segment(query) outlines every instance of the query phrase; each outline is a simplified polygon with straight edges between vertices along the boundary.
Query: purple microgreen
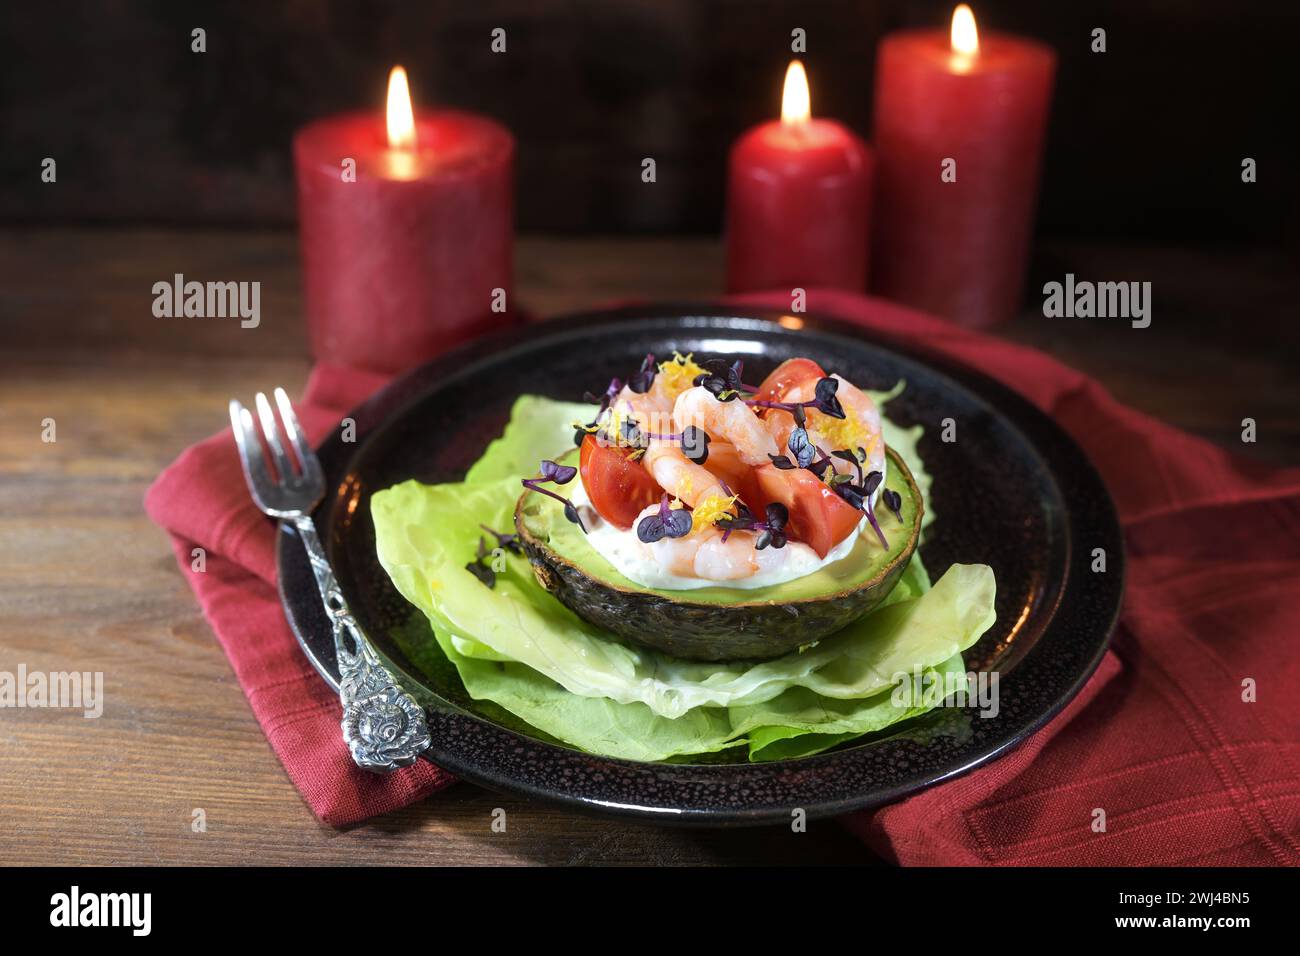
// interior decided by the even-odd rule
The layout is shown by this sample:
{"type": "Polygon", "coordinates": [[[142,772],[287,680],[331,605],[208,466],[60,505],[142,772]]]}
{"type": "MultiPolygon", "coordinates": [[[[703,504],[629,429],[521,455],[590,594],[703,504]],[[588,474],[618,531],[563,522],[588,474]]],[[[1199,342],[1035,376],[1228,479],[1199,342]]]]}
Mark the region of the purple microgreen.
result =
{"type": "Polygon", "coordinates": [[[849,463],[855,468],[859,482],[860,484],[863,479],[863,472],[860,459],[851,451],[847,449],[840,449],[830,452],[833,456],[849,463]]]}
{"type": "Polygon", "coordinates": [[[662,496],[658,512],[644,517],[637,524],[637,536],[640,541],[650,544],[665,538],[680,538],[690,533],[693,523],[692,515],[685,509],[672,509],[667,494],[662,496]]]}
{"type": "MultiPolygon", "coordinates": [[[[853,483],[848,474],[834,474],[829,481],[829,485],[840,498],[857,510],[864,512],[869,522],[876,533],[883,547],[887,550],[889,545],[870,504],[870,496],[881,484],[884,475],[879,471],[872,471],[864,476],[859,483],[853,483]]],[[[846,450],[837,450],[831,454],[840,458],[852,461],[858,469],[859,477],[862,473],[854,454],[846,450]]],[[[885,503],[892,507],[891,496],[902,498],[887,488],[884,492],[885,503]]]]}
{"type": "Polygon", "coordinates": [[[717,527],[722,528],[726,532],[737,530],[742,530],[750,528],[755,520],[753,514],[743,502],[738,502],[736,506],[736,513],[722,516],[716,523],[717,527]]]}
{"type": "Polygon", "coordinates": [[[883,479],[883,474],[877,470],[866,474],[860,483],[851,483],[846,475],[835,475],[828,481],[832,489],[845,501],[857,510],[866,512],[873,526],[879,531],[878,526],[870,505],[870,497],[880,485],[883,479]]]}
{"type": "MultiPolygon", "coordinates": [[[[475,560],[466,563],[465,569],[473,574],[488,588],[494,588],[497,578],[496,572],[488,562],[495,554],[495,549],[490,552],[483,536],[478,537],[475,560]]],[[[497,539],[500,547],[509,549],[517,553],[521,553],[517,535],[503,535],[484,525],[479,525],[497,539]]]]}
{"type": "Polygon", "coordinates": [[[720,402],[726,403],[735,400],[741,392],[727,387],[724,380],[714,377],[704,376],[699,383],[720,402]]]}
{"type": "Polygon", "coordinates": [[[578,525],[586,534],[586,527],[576,508],[571,501],[566,499],[563,503],[563,512],[567,520],[578,525]]]}
{"type": "Polygon", "coordinates": [[[887,507],[894,513],[900,524],[904,521],[901,512],[901,505],[902,501],[901,494],[895,490],[886,488],[882,494],[883,499],[887,507]]]}
{"type": "Polygon", "coordinates": [[[747,399],[745,404],[756,407],[782,409],[794,415],[800,406],[796,404],[760,399],[747,399]]]}
{"type": "MultiPolygon", "coordinates": [[[[501,533],[484,524],[479,524],[481,528],[497,540],[498,546],[513,553],[518,554],[522,553],[520,537],[517,533],[501,533]]],[[[480,537],[480,544],[484,540],[480,537]]]]}
{"type": "Polygon", "coordinates": [[[738,505],[737,514],[724,516],[716,522],[716,526],[723,530],[723,541],[727,539],[732,531],[749,530],[759,532],[754,544],[755,550],[763,550],[770,546],[778,549],[783,547],[789,542],[785,530],[788,520],[788,509],[781,503],[771,503],[765,510],[765,520],[760,521],[742,504],[738,505]]]}
{"type": "Polygon", "coordinates": [[[819,380],[815,387],[815,398],[812,406],[833,418],[844,419],[846,415],[836,395],[839,383],[837,379],[828,377],[819,380]]]}
{"type": "Polygon", "coordinates": [[[612,378],[603,395],[597,396],[589,392],[584,393],[584,400],[594,403],[599,402],[599,408],[597,414],[593,420],[585,425],[575,424],[574,444],[580,446],[586,434],[598,431],[601,419],[604,414],[622,390],[623,385],[620,379],[612,378]]]}
{"type": "Polygon", "coordinates": [[[769,454],[768,456],[772,464],[781,470],[792,470],[798,467],[786,455],[775,455],[769,454]]]}
{"type": "Polygon", "coordinates": [[[489,588],[494,588],[496,581],[496,574],[491,567],[483,563],[481,559],[469,562],[465,565],[465,569],[473,574],[485,585],[489,588]]]}
{"type": "Polygon", "coordinates": [[[554,499],[563,505],[563,512],[567,520],[578,525],[583,532],[587,534],[587,528],[577,510],[570,500],[551,490],[540,486],[540,482],[549,481],[559,484],[565,484],[572,480],[578,472],[573,466],[564,466],[550,460],[542,460],[537,477],[521,479],[521,484],[527,489],[554,499]]]}
{"type": "Polygon", "coordinates": [[[639,540],[644,543],[650,544],[660,540],[665,536],[666,531],[664,523],[660,517],[652,514],[644,517],[637,523],[637,535],[639,540]]]}
{"type": "Polygon", "coordinates": [[[636,421],[630,418],[624,417],[619,421],[619,435],[616,444],[624,445],[634,448],[643,448],[647,446],[647,439],[654,436],[642,432],[636,421]]]}
{"type": "Polygon", "coordinates": [[[787,506],[778,502],[774,502],[767,505],[765,512],[766,523],[769,528],[775,531],[784,531],[789,519],[789,512],[787,506]]]}
{"type": "Polygon", "coordinates": [[[621,380],[617,378],[612,378],[605,391],[600,397],[588,392],[584,394],[584,400],[594,403],[599,402],[599,412],[604,412],[611,404],[621,391],[623,386],[621,380]]]}
{"type": "Polygon", "coordinates": [[[653,353],[647,353],[638,371],[629,379],[628,388],[635,393],[642,394],[647,393],[652,386],[657,373],[657,367],[653,353]]]}
{"type": "Polygon", "coordinates": [[[701,364],[705,371],[696,377],[693,384],[703,387],[719,401],[728,402],[738,397],[746,388],[741,380],[742,360],[729,364],[724,359],[712,359],[701,364]]]}
{"type": "Polygon", "coordinates": [[[888,542],[874,514],[874,510],[868,507],[865,510],[868,520],[878,537],[883,548],[888,551],[889,546],[888,542]]]}
{"type": "Polygon", "coordinates": [[[753,407],[772,408],[786,411],[792,415],[797,426],[802,427],[806,426],[806,409],[811,408],[816,409],[832,417],[845,418],[843,410],[833,393],[835,388],[825,389],[820,387],[822,382],[829,382],[835,387],[839,383],[833,379],[824,379],[819,381],[818,393],[819,397],[803,402],[782,402],[758,399],[747,399],[745,403],[753,407]],[[827,402],[823,393],[830,395],[827,402]]]}
{"type": "Polygon", "coordinates": [[[560,485],[567,484],[577,475],[577,470],[574,466],[561,465],[550,459],[540,462],[540,478],[560,485]]]}
{"type": "Polygon", "coordinates": [[[686,458],[698,465],[707,462],[710,437],[703,430],[695,426],[689,426],[680,433],[668,433],[642,432],[633,425],[625,430],[627,441],[636,447],[645,448],[649,440],[679,443],[686,458]]]}
{"type": "Polygon", "coordinates": [[[683,453],[687,459],[697,464],[704,464],[707,460],[709,452],[709,436],[701,429],[693,425],[685,427],[680,436],[680,440],[683,453]]]}
{"type": "Polygon", "coordinates": [[[850,483],[832,485],[833,490],[845,501],[857,510],[865,510],[867,497],[860,486],[850,483]]]}
{"type": "Polygon", "coordinates": [[[787,442],[787,446],[796,463],[802,468],[808,468],[816,458],[816,449],[811,441],[805,428],[797,426],[790,434],[787,442]]]}
{"type": "Polygon", "coordinates": [[[664,519],[665,531],[666,536],[670,538],[680,538],[689,534],[693,526],[693,519],[690,511],[684,508],[670,509],[664,519]]]}
{"type": "Polygon", "coordinates": [[[807,464],[807,469],[820,479],[827,481],[831,481],[836,475],[830,457],[826,456],[820,458],[807,464]],[[831,476],[829,479],[826,475],[828,468],[831,472],[831,476]]]}

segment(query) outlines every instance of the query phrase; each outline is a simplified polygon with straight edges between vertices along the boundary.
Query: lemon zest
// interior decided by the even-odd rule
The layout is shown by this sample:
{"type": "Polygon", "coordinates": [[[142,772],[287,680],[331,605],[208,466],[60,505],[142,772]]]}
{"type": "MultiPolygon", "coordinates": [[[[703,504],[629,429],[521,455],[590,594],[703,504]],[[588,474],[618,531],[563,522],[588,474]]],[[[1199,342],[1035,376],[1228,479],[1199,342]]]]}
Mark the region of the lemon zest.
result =
{"type": "Polygon", "coordinates": [[[635,428],[639,427],[635,418],[627,412],[615,406],[611,406],[608,411],[608,417],[603,425],[603,429],[613,447],[633,447],[631,442],[627,439],[623,432],[624,422],[628,422],[635,428]]]}
{"type": "Polygon", "coordinates": [[[679,498],[685,498],[691,495],[693,488],[692,476],[688,474],[683,476],[680,482],[678,483],[677,494],[679,498]]]}
{"type": "Polygon", "coordinates": [[[866,423],[851,414],[841,420],[817,411],[813,411],[809,416],[809,426],[823,440],[819,443],[837,449],[847,448],[853,450],[862,445],[870,438],[873,445],[877,437],[870,435],[866,423]]]}
{"type": "Polygon", "coordinates": [[[693,352],[683,356],[680,352],[674,351],[673,359],[659,363],[659,381],[664,394],[668,399],[674,399],[680,394],[693,386],[695,378],[704,373],[704,369],[693,360],[693,352]]]}
{"type": "Polygon", "coordinates": [[[695,508],[692,513],[692,535],[712,526],[717,520],[725,515],[732,514],[733,507],[738,499],[737,494],[728,497],[720,495],[708,495],[695,508]]]}

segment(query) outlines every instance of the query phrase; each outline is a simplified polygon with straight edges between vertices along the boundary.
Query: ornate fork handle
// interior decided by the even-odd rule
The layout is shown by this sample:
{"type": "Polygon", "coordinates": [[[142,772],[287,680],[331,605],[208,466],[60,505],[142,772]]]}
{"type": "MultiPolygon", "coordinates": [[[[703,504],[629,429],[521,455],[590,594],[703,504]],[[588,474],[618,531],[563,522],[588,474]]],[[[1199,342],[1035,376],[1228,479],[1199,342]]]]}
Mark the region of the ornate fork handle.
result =
{"type": "Polygon", "coordinates": [[[367,770],[384,773],[412,764],[431,743],[424,711],[411,695],[400,688],[383,665],[352,615],[323,550],[311,517],[301,515],[292,519],[307,552],[325,608],[331,621],[340,673],[339,691],[343,709],[342,728],[344,739],[356,763],[367,770]]]}

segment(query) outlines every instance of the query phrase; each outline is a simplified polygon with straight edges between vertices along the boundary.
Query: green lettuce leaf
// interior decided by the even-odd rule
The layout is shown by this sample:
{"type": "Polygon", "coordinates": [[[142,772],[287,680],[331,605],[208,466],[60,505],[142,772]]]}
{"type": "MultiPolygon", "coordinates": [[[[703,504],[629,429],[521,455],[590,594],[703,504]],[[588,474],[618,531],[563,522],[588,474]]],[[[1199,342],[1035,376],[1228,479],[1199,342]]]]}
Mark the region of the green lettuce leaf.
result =
{"type": "MultiPolygon", "coordinates": [[[[868,733],[879,732],[902,720],[921,715],[929,710],[928,706],[898,707],[892,699],[892,691],[879,694],[866,700],[841,701],[824,698],[804,688],[796,688],[784,693],[771,702],[751,708],[731,708],[729,712],[735,729],[747,732],[752,760],[784,759],[812,755],[868,733]]],[[[961,654],[957,654],[936,668],[930,669],[941,679],[944,675],[965,673],[961,654]]]]}
{"type": "MultiPolygon", "coordinates": [[[[488,588],[464,567],[474,559],[483,524],[499,529],[509,526],[520,487],[517,477],[482,484],[452,483],[430,486],[411,480],[375,494],[372,504],[379,558],[404,596],[428,615],[437,615],[468,658],[520,661],[578,696],[608,698],[618,703],[642,702],[660,717],[676,718],[697,707],[757,704],[800,685],[828,697],[853,700],[868,697],[888,688],[897,672],[937,666],[970,645],[992,623],[993,575],[986,565],[953,565],[933,589],[910,600],[896,600],[804,651],[761,663],[714,663],[682,660],[620,642],[595,625],[586,622],[537,585],[526,558],[502,553],[495,587],[488,588]]],[[[914,571],[906,594],[921,587],[914,571]]]]}
{"type": "MultiPolygon", "coordinates": [[[[921,425],[904,428],[893,423],[890,419],[882,416],[882,436],[887,446],[897,451],[909,467],[926,506],[921,523],[923,531],[935,520],[935,514],[930,505],[930,489],[933,477],[924,469],[917,446],[924,430],[921,425]]],[[[893,393],[871,393],[878,405],[883,405],[886,399],[893,397],[893,393]]]]}
{"type": "MultiPolygon", "coordinates": [[[[926,709],[895,707],[889,692],[899,672],[961,668],[961,655],[993,621],[994,585],[991,570],[981,565],[954,565],[931,590],[926,572],[916,557],[883,607],[805,652],[758,664],[713,664],[685,661],[626,645],[576,616],[536,584],[526,559],[502,553],[495,588],[489,589],[464,568],[474,556],[482,523],[502,531],[511,526],[521,475],[533,472],[539,458],[556,456],[572,443],[572,421],[591,417],[591,407],[526,396],[516,402],[510,423],[461,483],[428,486],[409,481],[377,493],[371,500],[379,557],[400,592],[426,614],[440,650],[455,667],[471,697],[492,702],[546,734],[587,751],[634,760],[662,760],[748,744],[751,759],[781,759],[816,752],[849,738],[880,730],[926,709]]],[[[914,467],[919,486],[924,474],[914,453],[919,427],[890,436],[886,438],[914,467]]]]}
{"type": "Polygon", "coordinates": [[[594,416],[596,405],[557,401],[533,395],[524,395],[517,398],[512,408],[510,418],[501,436],[491,442],[481,457],[467,472],[464,480],[469,483],[485,483],[512,477],[516,479],[535,473],[539,460],[556,457],[573,447],[574,423],[590,421],[594,416]]]}

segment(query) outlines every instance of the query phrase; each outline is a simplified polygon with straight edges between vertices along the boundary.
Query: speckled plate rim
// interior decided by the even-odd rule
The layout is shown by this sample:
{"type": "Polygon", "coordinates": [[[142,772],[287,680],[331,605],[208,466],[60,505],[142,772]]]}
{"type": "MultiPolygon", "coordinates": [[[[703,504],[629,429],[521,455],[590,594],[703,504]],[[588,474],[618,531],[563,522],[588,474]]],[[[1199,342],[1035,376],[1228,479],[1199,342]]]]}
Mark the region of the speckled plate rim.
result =
{"type": "MultiPolygon", "coordinates": [[[[1047,416],[1018,394],[982,373],[910,346],[876,340],[860,327],[826,316],[800,313],[801,333],[843,340],[916,363],[985,404],[1023,436],[1061,486],[1067,527],[1087,526],[1087,552],[1078,535],[1069,535],[1069,564],[1083,565],[1092,546],[1105,547],[1109,559],[1108,574],[1068,575],[1051,612],[1054,619],[1065,605],[1094,604],[1094,618],[1068,649],[1075,660],[1068,678],[1042,685],[1043,656],[1061,652],[1047,632],[1000,682],[1000,706],[1015,713],[991,740],[934,768],[895,772],[889,783],[848,791],[836,786],[865,755],[883,747],[917,745],[911,741],[883,741],[785,761],[712,765],[644,763],[600,757],[525,736],[470,713],[433,693],[418,674],[394,670],[426,704],[434,745],[425,757],[464,780],[496,790],[565,805],[579,810],[667,824],[721,826],[788,824],[796,807],[813,819],[886,804],[966,773],[1005,754],[1047,724],[1080,691],[1105,654],[1118,617],[1123,594],[1124,547],[1118,516],[1104,483],[1082,450],[1047,416]],[[1018,688],[1037,682],[1035,701],[1016,707],[1018,688]],[[539,766],[549,778],[568,781],[563,787],[537,779],[539,766]]],[[[784,313],[771,309],[666,302],[587,312],[501,333],[459,349],[399,377],[348,414],[355,425],[355,443],[344,444],[341,425],[318,448],[329,487],[337,487],[354,457],[364,453],[367,436],[421,401],[444,374],[526,353],[541,341],[581,335],[605,324],[644,323],[643,331],[676,328],[719,335],[779,331],[784,313]]],[[[310,567],[292,529],[281,525],[276,550],[279,592],[291,629],[311,663],[331,687],[337,688],[338,672],[327,621],[314,590],[310,567]]]]}

